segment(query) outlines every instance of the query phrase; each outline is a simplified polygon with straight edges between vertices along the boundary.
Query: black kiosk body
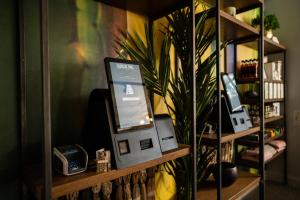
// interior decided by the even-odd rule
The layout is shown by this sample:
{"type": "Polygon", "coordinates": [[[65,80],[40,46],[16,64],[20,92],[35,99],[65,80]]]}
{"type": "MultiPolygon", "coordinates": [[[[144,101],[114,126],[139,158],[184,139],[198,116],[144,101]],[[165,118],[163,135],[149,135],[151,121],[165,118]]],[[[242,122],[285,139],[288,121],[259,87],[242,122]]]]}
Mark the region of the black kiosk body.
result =
{"type": "Polygon", "coordinates": [[[109,150],[113,151],[112,156],[113,156],[112,163],[116,168],[122,168],[157,158],[162,156],[161,150],[151,108],[150,102],[146,96],[145,83],[138,63],[111,58],[105,58],[106,71],[109,89],[94,89],[90,96],[88,110],[85,146],[91,158],[95,157],[95,151],[101,148],[105,148],[109,150]]]}
{"type": "Polygon", "coordinates": [[[222,131],[225,132],[237,132],[246,130],[252,127],[252,124],[250,118],[246,109],[241,104],[238,92],[237,91],[236,85],[233,74],[222,73],[222,75],[221,76],[224,88],[224,91],[221,104],[222,106],[222,120],[223,118],[222,125],[222,131]]]}

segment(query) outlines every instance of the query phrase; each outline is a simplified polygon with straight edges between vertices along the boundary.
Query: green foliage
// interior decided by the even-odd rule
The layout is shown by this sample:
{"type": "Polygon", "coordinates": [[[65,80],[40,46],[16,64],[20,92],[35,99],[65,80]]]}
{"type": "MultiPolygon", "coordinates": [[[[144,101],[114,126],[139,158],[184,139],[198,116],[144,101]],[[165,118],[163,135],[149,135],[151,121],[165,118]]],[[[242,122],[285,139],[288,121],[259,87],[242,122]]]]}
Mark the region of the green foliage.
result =
{"type": "Polygon", "coordinates": [[[257,15],[256,17],[252,19],[251,24],[253,27],[256,27],[260,25],[260,15],[257,15]]]}
{"type": "Polygon", "coordinates": [[[266,15],[264,18],[264,24],[265,30],[275,30],[279,28],[280,28],[280,26],[279,22],[277,18],[274,14],[268,14],[270,15],[266,15]]]}
{"type": "MultiPolygon", "coordinates": [[[[269,15],[265,15],[264,20],[264,27],[266,31],[271,30],[275,30],[281,27],[280,26],[280,25],[278,20],[276,16],[277,15],[271,14],[267,14],[269,15]]],[[[256,27],[256,26],[260,25],[260,15],[257,15],[253,20],[252,18],[252,23],[251,21],[252,26],[256,27]]]]}
{"type": "MultiPolygon", "coordinates": [[[[216,82],[214,73],[216,61],[216,53],[214,50],[205,60],[201,60],[204,54],[209,48],[215,38],[215,27],[213,23],[207,23],[208,10],[197,14],[195,31],[196,43],[196,66],[193,66],[193,41],[191,12],[189,8],[180,10],[176,11],[166,17],[168,24],[167,26],[162,25],[162,32],[164,36],[160,49],[159,56],[155,55],[154,46],[154,42],[155,38],[151,29],[145,24],[145,43],[140,38],[144,37],[135,32],[131,33],[120,31],[121,37],[116,39],[116,43],[118,44],[117,51],[122,58],[128,58],[137,61],[141,64],[147,88],[152,92],[162,97],[168,109],[169,113],[173,118],[177,139],[179,143],[192,145],[192,108],[193,110],[192,97],[193,79],[192,75],[194,69],[196,76],[196,111],[197,121],[201,121],[200,117],[207,115],[204,111],[206,107],[210,102],[214,94],[216,87],[216,82]],[[171,44],[175,47],[176,54],[180,60],[177,78],[171,69],[169,52],[171,44]],[[166,101],[168,96],[171,100],[171,102],[166,101]],[[155,62],[158,57],[160,62],[155,62]]],[[[179,199],[192,199],[192,178],[191,157],[187,156],[176,160],[176,162],[169,162],[170,166],[173,166],[176,171],[175,175],[177,186],[177,194],[179,199]]],[[[198,140],[199,160],[198,158],[197,168],[199,176],[199,183],[205,176],[207,167],[211,160],[215,152],[210,149],[204,150],[200,144],[201,140],[198,140]]]]}

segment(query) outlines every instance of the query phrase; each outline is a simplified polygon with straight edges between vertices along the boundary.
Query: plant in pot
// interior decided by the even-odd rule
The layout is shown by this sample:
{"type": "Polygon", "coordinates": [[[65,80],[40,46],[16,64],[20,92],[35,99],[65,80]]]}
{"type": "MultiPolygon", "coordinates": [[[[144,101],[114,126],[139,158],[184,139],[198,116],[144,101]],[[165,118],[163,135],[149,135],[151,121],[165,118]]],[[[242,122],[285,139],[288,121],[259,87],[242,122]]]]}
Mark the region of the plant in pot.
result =
{"type": "MultiPolygon", "coordinates": [[[[192,28],[191,12],[189,8],[185,8],[174,12],[166,17],[167,25],[161,25],[161,30],[163,37],[160,47],[159,57],[155,52],[154,46],[155,37],[152,30],[145,24],[145,35],[141,36],[136,32],[132,33],[121,31],[121,37],[116,38],[117,48],[120,57],[127,59],[128,57],[132,60],[140,62],[143,71],[146,85],[150,92],[160,96],[163,100],[168,110],[169,114],[173,118],[176,135],[178,142],[184,144],[192,145],[192,117],[191,115],[193,107],[192,100],[192,86],[193,88],[192,70],[195,70],[196,76],[196,91],[197,99],[196,110],[197,120],[201,122],[201,118],[206,115],[205,110],[212,101],[216,87],[215,73],[216,55],[216,51],[213,50],[204,60],[203,55],[210,47],[215,38],[215,29],[214,23],[207,23],[208,11],[205,10],[197,15],[196,20],[195,34],[196,38],[196,66],[193,66],[192,57],[192,28]],[[180,62],[178,69],[177,76],[172,69],[170,62],[170,49],[171,43],[174,47],[180,62]],[[141,38],[145,38],[144,42],[141,38]]],[[[170,161],[169,166],[176,170],[169,170],[176,179],[177,187],[177,195],[178,199],[192,199],[192,178],[191,157],[187,156],[182,158],[177,159],[175,163],[170,161]]],[[[214,156],[215,152],[214,149],[209,149],[203,150],[200,136],[198,148],[198,161],[197,165],[198,177],[198,182],[200,182],[207,176],[205,172],[214,156]]]]}
{"type": "MultiPolygon", "coordinates": [[[[278,20],[276,16],[277,15],[272,14],[268,14],[264,16],[264,24],[265,34],[267,38],[272,39],[273,35],[273,33],[272,31],[277,29],[280,28],[280,25],[278,20]]],[[[252,26],[256,27],[260,25],[260,16],[258,15],[251,21],[252,26]]]]}

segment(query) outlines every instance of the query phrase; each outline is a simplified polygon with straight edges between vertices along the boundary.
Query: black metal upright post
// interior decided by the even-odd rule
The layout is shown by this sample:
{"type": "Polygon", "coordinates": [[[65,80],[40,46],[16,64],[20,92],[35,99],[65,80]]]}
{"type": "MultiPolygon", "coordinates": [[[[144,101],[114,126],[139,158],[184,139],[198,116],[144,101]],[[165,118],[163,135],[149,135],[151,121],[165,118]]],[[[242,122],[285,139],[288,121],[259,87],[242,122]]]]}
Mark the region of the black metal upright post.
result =
{"type": "Polygon", "coordinates": [[[23,194],[25,191],[24,181],[25,157],[26,132],[27,128],[27,118],[26,95],[27,91],[26,70],[26,66],[25,45],[25,38],[24,23],[24,19],[23,0],[18,0],[18,24],[19,42],[18,40],[19,46],[19,77],[20,99],[20,134],[21,166],[22,166],[21,183],[22,192],[21,193],[21,199],[24,199],[23,194]]]}
{"type": "Polygon", "coordinates": [[[192,77],[193,81],[192,88],[192,115],[192,169],[193,167],[192,173],[193,171],[192,180],[193,189],[192,192],[192,199],[197,199],[197,152],[196,131],[196,74],[195,70],[196,60],[195,55],[196,57],[196,45],[195,24],[195,0],[191,0],[191,6],[190,4],[192,23],[192,28],[191,26],[192,34],[192,66],[193,64],[192,77]]]}
{"type": "Polygon", "coordinates": [[[216,42],[216,53],[217,51],[216,60],[216,82],[217,86],[218,104],[218,122],[217,143],[217,160],[218,170],[217,191],[217,199],[220,200],[222,199],[222,190],[221,192],[222,186],[222,173],[221,169],[222,165],[221,160],[222,151],[221,144],[221,133],[222,135],[221,116],[222,113],[221,108],[221,90],[220,86],[221,82],[221,73],[220,52],[220,45],[221,41],[220,34],[221,30],[220,29],[220,0],[216,0],[216,35],[217,33],[216,42]]]}
{"type": "Polygon", "coordinates": [[[47,200],[51,200],[52,182],[52,156],[51,151],[52,153],[51,136],[51,114],[50,91],[50,80],[49,57],[48,34],[48,0],[40,0],[40,24],[41,42],[40,40],[41,48],[41,55],[42,77],[42,84],[43,106],[43,138],[42,136],[43,142],[43,152],[44,186],[44,190],[43,199],[47,200]]]}
{"type": "MultiPolygon", "coordinates": [[[[284,108],[283,112],[284,120],[284,128],[285,138],[286,144],[288,144],[287,129],[287,123],[286,125],[287,117],[286,113],[287,111],[287,98],[285,97],[289,96],[286,94],[287,82],[287,78],[286,80],[287,75],[286,58],[286,50],[284,50],[283,53],[283,58],[284,60],[283,65],[283,69],[282,69],[284,74],[283,79],[284,88],[283,89],[284,97],[283,95],[284,101],[284,108]]],[[[286,148],[284,154],[284,183],[287,184],[288,182],[287,168],[288,168],[287,160],[288,154],[288,145],[286,145],[286,148]]]]}
{"type": "Polygon", "coordinates": [[[260,24],[260,30],[259,47],[258,51],[259,53],[259,57],[260,77],[260,124],[259,145],[259,172],[261,177],[260,179],[260,183],[259,188],[260,186],[259,194],[260,200],[264,200],[265,198],[265,172],[264,151],[264,134],[265,130],[264,125],[265,127],[264,118],[264,82],[263,71],[264,65],[263,61],[264,55],[264,15],[264,8],[263,4],[261,4],[260,9],[260,17],[261,15],[260,24]]]}

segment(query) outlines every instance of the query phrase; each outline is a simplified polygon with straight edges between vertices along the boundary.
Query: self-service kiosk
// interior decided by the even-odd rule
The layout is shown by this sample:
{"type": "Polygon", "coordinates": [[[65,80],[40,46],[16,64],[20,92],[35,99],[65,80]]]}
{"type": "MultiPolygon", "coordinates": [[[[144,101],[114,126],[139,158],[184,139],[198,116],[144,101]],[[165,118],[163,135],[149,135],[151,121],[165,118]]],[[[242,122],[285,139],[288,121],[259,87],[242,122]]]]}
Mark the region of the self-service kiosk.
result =
{"type": "Polygon", "coordinates": [[[97,89],[93,90],[90,96],[88,108],[87,121],[85,135],[85,146],[91,158],[95,155],[95,151],[101,148],[112,150],[112,163],[117,168],[122,168],[161,157],[162,153],[151,107],[150,102],[146,95],[145,83],[138,63],[125,60],[110,58],[106,58],[105,63],[108,85],[108,89],[97,89]]]}

